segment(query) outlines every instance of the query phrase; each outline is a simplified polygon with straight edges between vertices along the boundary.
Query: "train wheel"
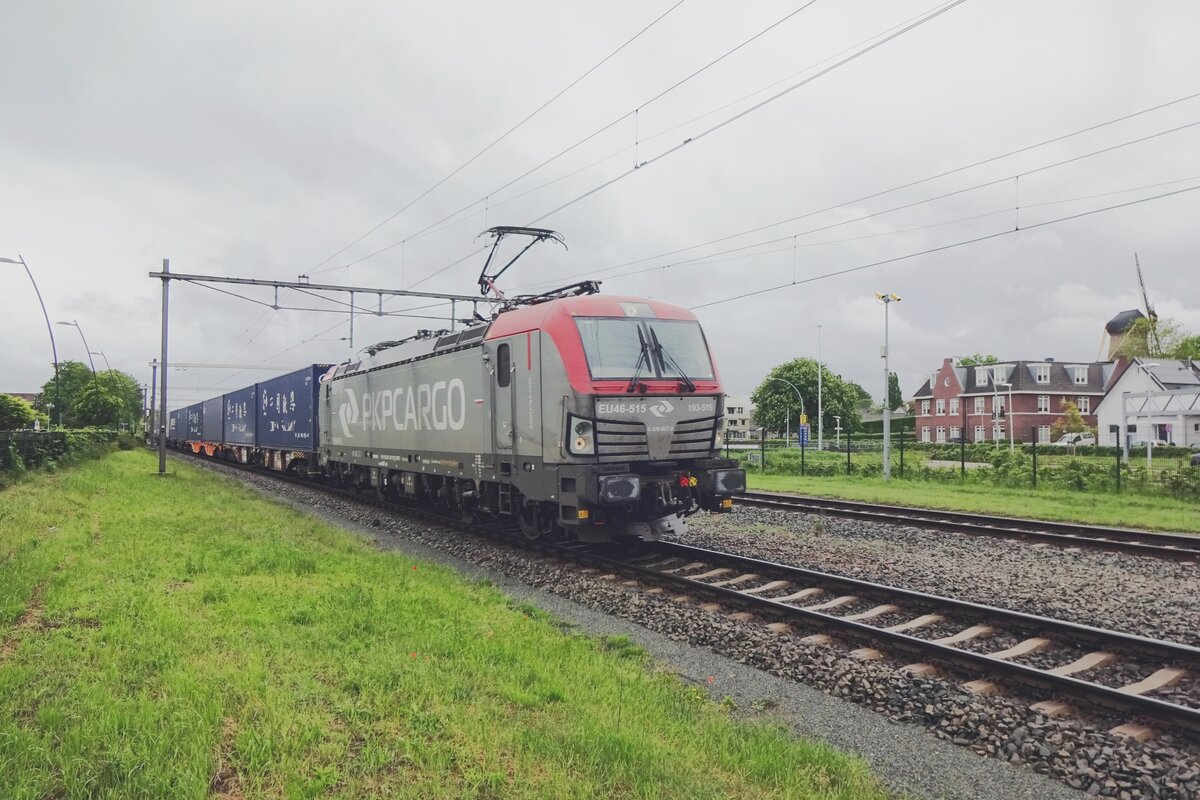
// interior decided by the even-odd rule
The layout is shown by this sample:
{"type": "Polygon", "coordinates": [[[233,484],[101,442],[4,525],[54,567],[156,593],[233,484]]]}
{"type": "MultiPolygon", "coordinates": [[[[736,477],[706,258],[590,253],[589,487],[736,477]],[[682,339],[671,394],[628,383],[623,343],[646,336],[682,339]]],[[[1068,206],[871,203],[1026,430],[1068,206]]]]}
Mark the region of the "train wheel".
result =
{"type": "Polygon", "coordinates": [[[535,540],[549,536],[553,533],[555,526],[553,515],[545,512],[540,503],[527,503],[522,509],[518,517],[521,530],[525,537],[530,540],[535,540]]]}

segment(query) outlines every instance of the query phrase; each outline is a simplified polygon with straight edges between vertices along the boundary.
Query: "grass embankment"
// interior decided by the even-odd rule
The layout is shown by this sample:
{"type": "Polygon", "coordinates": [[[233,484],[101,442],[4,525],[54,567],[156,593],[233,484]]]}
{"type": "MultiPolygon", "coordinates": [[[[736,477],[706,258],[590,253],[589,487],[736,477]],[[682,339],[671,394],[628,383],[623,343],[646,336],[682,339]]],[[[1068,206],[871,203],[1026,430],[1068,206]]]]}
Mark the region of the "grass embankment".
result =
{"type": "Polygon", "coordinates": [[[766,491],[787,492],[860,501],[1110,526],[1200,533],[1200,508],[1197,504],[1158,495],[1082,492],[1060,489],[1016,489],[977,484],[957,485],[919,481],[894,480],[886,483],[879,478],[852,476],[809,477],[763,474],[747,468],[748,488],[766,491]]]}
{"type": "Polygon", "coordinates": [[[737,722],[702,690],[648,668],[644,653],[626,642],[565,633],[536,609],[513,606],[489,585],[465,582],[448,569],[389,553],[211,474],[174,464],[168,478],[154,477],[151,455],[124,451],[61,474],[37,476],[0,494],[0,797],[587,797],[793,797],[874,798],[884,796],[862,762],[789,736],[779,725],[737,722]]]}

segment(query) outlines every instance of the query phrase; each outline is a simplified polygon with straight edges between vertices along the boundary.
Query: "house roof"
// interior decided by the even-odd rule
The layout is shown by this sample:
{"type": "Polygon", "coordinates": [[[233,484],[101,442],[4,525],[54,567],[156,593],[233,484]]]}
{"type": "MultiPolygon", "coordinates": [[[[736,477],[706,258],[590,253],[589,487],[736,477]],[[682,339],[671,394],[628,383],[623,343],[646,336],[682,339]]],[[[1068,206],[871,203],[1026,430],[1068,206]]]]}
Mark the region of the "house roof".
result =
{"type": "MultiPolygon", "coordinates": [[[[1011,392],[1034,392],[1050,394],[1103,394],[1115,368],[1114,362],[1062,362],[1041,360],[1037,361],[1011,361],[967,367],[955,366],[953,370],[964,395],[979,394],[993,394],[996,390],[995,384],[1011,384],[1011,392]],[[1073,367],[1087,367],[1087,383],[1075,383],[1073,367]],[[1040,383],[1036,380],[1038,367],[1049,366],[1049,383],[1040,383]],[[980,381],[979,369],[985,370],[980,381]]],[[[916,400],[931,397],[933,393],[929,377],[913,395],[916,400]]],[[[1008,386],[1001,386],[1000,391],[1006,393],[1010,390],[1008,386]]]]}
{"type": "Polygon", "coordinates": [[[1200,388],[1200,364],[1190,360],[1169,360],[1147,363],[1138,358],[1138,363],[1148,372],[1159,387],[1164,390],[1170,390],[1200,388]]]}

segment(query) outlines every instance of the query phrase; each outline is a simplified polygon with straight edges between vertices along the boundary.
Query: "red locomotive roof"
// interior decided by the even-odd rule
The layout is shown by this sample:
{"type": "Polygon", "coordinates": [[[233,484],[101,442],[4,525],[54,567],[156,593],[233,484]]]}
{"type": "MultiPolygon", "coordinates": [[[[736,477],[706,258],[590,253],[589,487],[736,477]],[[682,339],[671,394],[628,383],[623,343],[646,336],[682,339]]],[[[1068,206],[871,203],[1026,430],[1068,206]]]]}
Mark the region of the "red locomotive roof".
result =
{"type": "MultiPolygon", "coordinates": [[[[676,320],[696,320],[695,314],[683,307],[643,297],[596,295],[585,295],[559,299],[506,312],[500,315],[491,325],[485,337],[490,340],[540,330],[549,335],[560,353],[571,385],[577,392],[603,394],[624,393],[627,382],[623,380],[592,380],[574,317],[592,317],[652,316],[630,313],[629,304],[650,308],[653,318],[676,320]]],[[[674,394],[679,392],[679,381],[648,378],[641,381],[649,394],[674,394]]],[[[714,363],[714,380],[695,380],[697,393],[721,392],[719,374],[714,363]]]]}

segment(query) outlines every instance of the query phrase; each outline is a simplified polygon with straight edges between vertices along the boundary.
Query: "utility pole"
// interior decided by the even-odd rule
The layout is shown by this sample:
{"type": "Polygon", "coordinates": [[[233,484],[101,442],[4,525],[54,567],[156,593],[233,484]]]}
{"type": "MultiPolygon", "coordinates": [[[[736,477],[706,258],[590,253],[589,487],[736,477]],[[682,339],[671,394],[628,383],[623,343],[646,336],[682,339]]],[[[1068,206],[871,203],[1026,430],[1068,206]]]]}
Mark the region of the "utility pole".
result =
{"type": "Polygon", "coordinates": [[[158,445],[159,457],[159,467],[158,472],[161,476],[166,473],[166,449],[168,408],[167,401],[168,346],[168,318],[170,277],[169,260],[164,258],[162,270],[161,352],[159,363],[161,367],[160,392],[160,419],[158,445]]]}
{"type": "Polygon", "coordinates": [[[878,302],[883,303],[885,310],[885,342],[881,353],[884,363],[883,442],[883,479],[888,482],[891,476],[890,461],[890,379],[889,356],[889,307],[891,303],[901,301],[900,297],[893,293],[877,293],[875,295],[878,302]]]}

